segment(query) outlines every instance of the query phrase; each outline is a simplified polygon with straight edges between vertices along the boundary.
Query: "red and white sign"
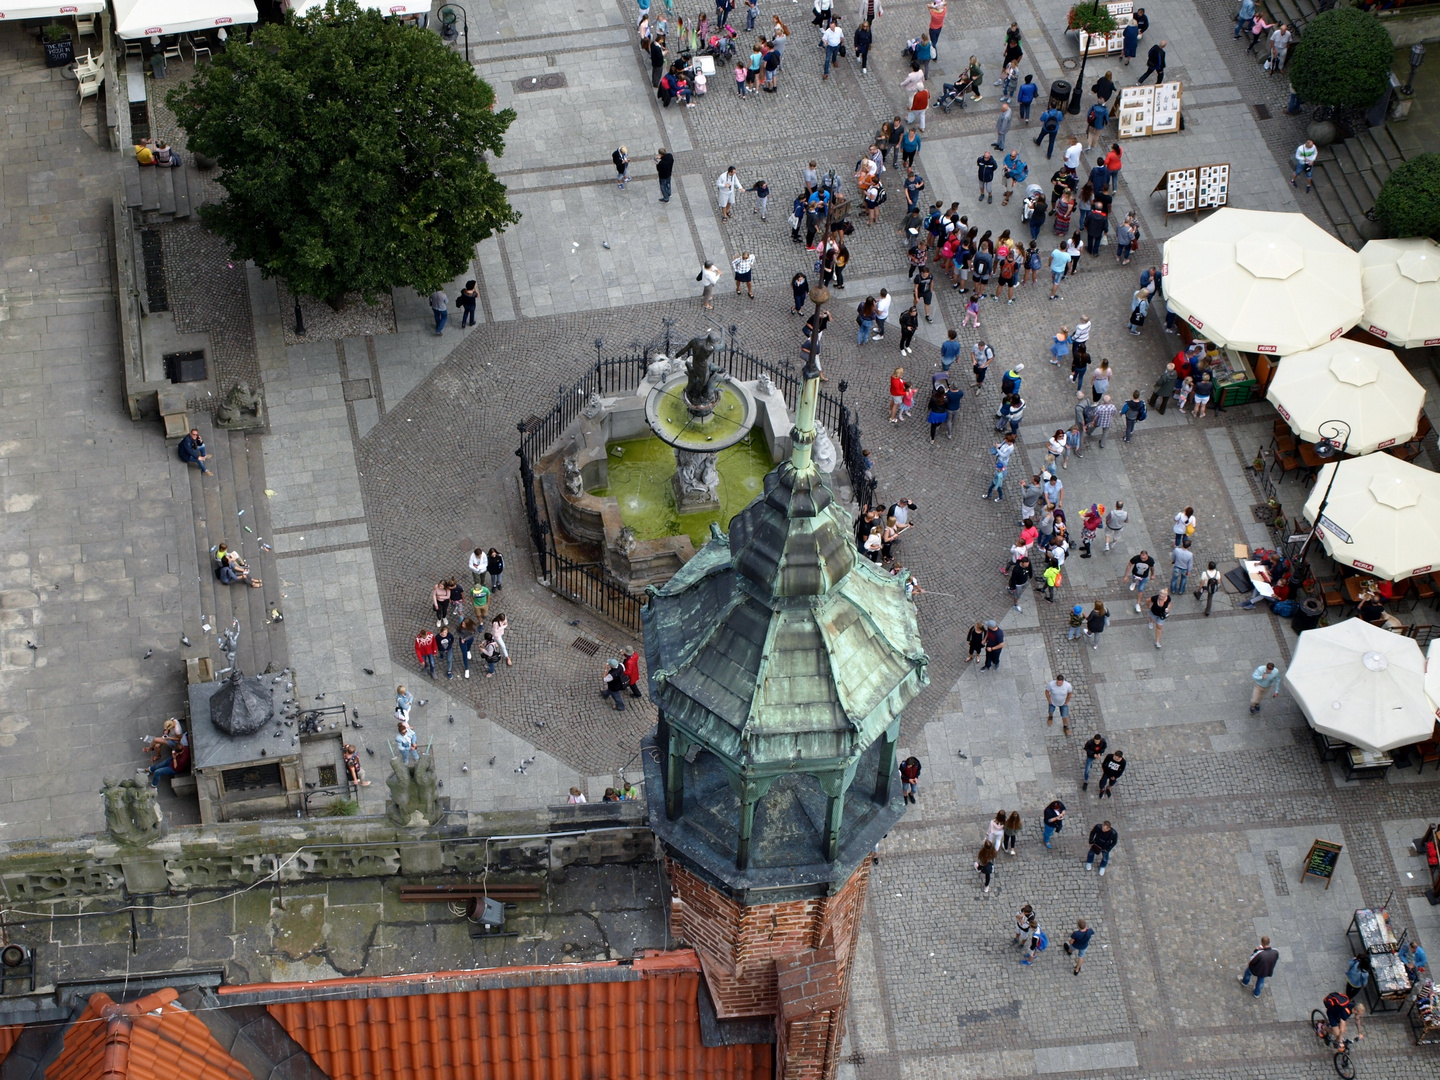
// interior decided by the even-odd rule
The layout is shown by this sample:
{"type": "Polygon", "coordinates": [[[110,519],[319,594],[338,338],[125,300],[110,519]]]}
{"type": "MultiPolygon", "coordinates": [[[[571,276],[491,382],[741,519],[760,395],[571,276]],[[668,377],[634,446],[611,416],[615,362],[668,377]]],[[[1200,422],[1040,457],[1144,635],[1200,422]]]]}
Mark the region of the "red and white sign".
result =
{"type": "Polygon", "coordinates": [[[1262,344],[1257,347],[1257,353],[1268,353],[1272,354],[1278,352],[1278,347],[1274,345],[1266,345],[1262,344]]]}
{"type": "Polygon", "coordinates": [[[1197,329],[1203,329],[1204,323],[1193,316],[1187,316],[1187,321],[1197,329]]]}
{"type": "Polygon", "coordinates": [[[1423,344],[1428,347],[1440,345],[1440,338],[1434,338],[1432,339],[1426,339],[1423,344]]]}
{"type": "Polygon", "coordinates": [[[229,25],[233,24],[234,20],[232,17],[219,17],[214,20],[214,25],[220,26],[221,25],[229,25]]]}
{"type": "Polygon", "coordinates": [[[1377,443],[1377,450],[1382,450],[1395,445],[1397,440],[1395,438],[1391,438],[1377,443]]]}
{"type": "Polygon", "coordinates": [[[1168,261],[1162,264],[1161,273],[1163,277],[1168,277],[1168,261]]]}
{"type": "Polygon", "coordinates": [[[1345,328],[1342,326],[1331,332],[1328,339],[1332,341],[1339,337],[1345,332],[1345,328]]]}
{"type": "Polygon", "coordinates": [[[1432,569],[1432,564],[1428,564],[1414,569],[1410,572],[1410,576],[1418,576],[1418,575],[1430,572],[1432,569]]]}
{"type": "Polygon", "coordinates": [[[1375,568],[1373,564],[1371,564],[1357,560],[1353,560],[1352,565],[1357,568],[1364,570],[1368,572],[1373,572],[1375,568]]]}
{"type": "Polygon", "coordinates": [[[1281,404],[1276,403],[1275,407],[1277,411],[1287,423],[1291,420],[1291,416],[1285,408],[1281,404]]]}
{"type": "Polygon", "coordinates": [[[1368,332],[1383,339],[1388,339],[1388,331],[1373,325],[1367,327],[1368,332]]]}

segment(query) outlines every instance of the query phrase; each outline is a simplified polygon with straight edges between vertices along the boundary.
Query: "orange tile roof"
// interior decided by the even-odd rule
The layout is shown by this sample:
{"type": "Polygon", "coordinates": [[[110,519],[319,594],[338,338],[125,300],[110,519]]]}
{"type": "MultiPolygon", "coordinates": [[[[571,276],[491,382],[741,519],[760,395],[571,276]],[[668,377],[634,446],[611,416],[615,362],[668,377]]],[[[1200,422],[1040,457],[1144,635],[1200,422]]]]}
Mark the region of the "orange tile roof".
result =
{"type": "Polygon", "coordinates": [[[578,964],[381,978],[222,988],[221,993],[277,992],[291,997],[267,1003],[268,1010],[333,1080],[771,1080],[774,1048],[767,1043],[709,1047],[702,1045],[697,999],[701,968],[692,950],[637,957],[632,964],[578,964]],[[446,989],[447,981],[472,986],[489,977],[505,985],[475,989],[446,989]]]}
{"type": "Polygon", "coordinates": [[[46,1071],[47,1080],[252,1080],[252,1075],[220,1046],[203,1022],[176,1002],[177,992],[166,988],[129,1004],[117,1004],[104,992],[92,995],[82,1016],[65,1032],[63,1050],[46,1071]]]}
{"type": "Polygon", "coordinates": [[[12,1026],[0,1026],[0,1063],[4,1060],[24,1029],[24,1025],[16,1025],[12,1026]]]}

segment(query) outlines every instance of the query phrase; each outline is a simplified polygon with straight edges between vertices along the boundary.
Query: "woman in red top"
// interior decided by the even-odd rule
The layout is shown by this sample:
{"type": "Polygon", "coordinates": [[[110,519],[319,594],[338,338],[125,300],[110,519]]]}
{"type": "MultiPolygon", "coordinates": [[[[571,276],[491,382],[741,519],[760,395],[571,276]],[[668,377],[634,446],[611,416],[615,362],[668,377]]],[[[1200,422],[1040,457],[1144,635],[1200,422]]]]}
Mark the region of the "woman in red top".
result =
{"type": "Polygon", "coordinates": [[[1108,190],[1113,193],[1117,192],[1118,176],[1122,167],[1122,150],[1118,143],[1112,143],[1111,149],[1105,158],[1104,162],[1109,174],[1108,190]]]}
{"type": "Polygon", "coordinates": [[[893,423],[898,423],[897,414],[909,387],[904,378],[905,371],[904,367],[898,367],[893,371],[890,381],[891,406],[889,419],[893,423]]]}
{"type": "Polygon", "coordinates": [[[930,12],[929,35],[932,48],[932,59],[938,56],[938,40],[944,25],[946,14],[946,0],[931,0],[929,7],[930,12]]]}

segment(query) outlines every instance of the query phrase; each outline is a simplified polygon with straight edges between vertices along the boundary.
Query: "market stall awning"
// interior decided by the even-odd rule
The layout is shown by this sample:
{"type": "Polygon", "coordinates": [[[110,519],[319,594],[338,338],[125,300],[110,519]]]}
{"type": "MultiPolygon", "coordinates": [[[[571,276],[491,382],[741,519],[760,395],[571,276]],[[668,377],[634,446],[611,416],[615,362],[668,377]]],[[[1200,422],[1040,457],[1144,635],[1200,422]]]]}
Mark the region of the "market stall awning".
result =
{"type": "Polygon", "coordinates": [[[1369,751],[1384,751],[1426,740],[1434,731],[1435,715],[1424,693],[1425,660],[1417,642],[1353,618],[1335,625],[1306,631],[1300,635],[1283,682],[1315,730],[1369,751]]]}
{"type": "Polygon", "coordinates": [[[1387,454],[1373,454],[1323,466],[1304,506],[1304,517],[1317,524],[1317,535],[1331,556],[1344,565],[1353,566],[1382,579],[1399,580],[1440,568],[1440,475],[1387,454]],[[1335,477],[1322,520],[1316,522],[1320,503],[1334,473],[1335,477]]]}
{"type": "Polygon", "coordinates": [[[115,32],[120,38],[131,39],[206,31],[235,25],[256,23],[258,12],[252,0],[115,0],[115,32]]]}
{"type": "Polygon", "coordinates": [[[1436,718],[1440,720],[1440,637],[1430,642],[1426,655],[1426,668],[1423,686],[1427,700],[1434,711],[1436,718]]]}
{"type": "Polygon", "coordinates": [[[1361,251],[1364,316],[1362,324],[1367,331],[1397,347],[1408,348],[1440,345],[1440,245],[1427,237],[1369,241],[1361,251]]]}
{"type": "MultiPolygon", "coordinates": [[[[428,15],[431,10],[431,0],[357,0],[359,8],[374,10],[388,16],[428,15]]],[[[308,15],[324,8],[326,0],[286,0],[285,7],[299,15],[308,15]]]]}
{"type": "Polygon", "coordinates": [[[1347,452],[1364,455],[1414,438],[1425,399],[1425,388],[1408,372],[1391,350],[1342,337],[1310,350],[1288,356],[1278,366],[1265,396],[1302,440],[1313,443],[1323,437],[1318,427],[1328,421],[1341,420],[1350,426],[1347,452]]]}
{"type": "Polygon", "coordinates": [[[1166,241],[1163,251],[1163,291],[1166,304],[1207,339],[1243,351],[1287,356],[1333,340],[1361,321],[1363,313],[1359,255],[1301,214],[1252,211],[1226,207],[1166,241]]]}
{"type": "Polygon", "coordinates": [[[12,22],[29,19],[56,18],[68,18],[73,16],[99,13],[105,6],[104,0],[75,0],[69,3],[43,3],[23,0],[19,4],[0,6],[0,22],[12,22]]]}

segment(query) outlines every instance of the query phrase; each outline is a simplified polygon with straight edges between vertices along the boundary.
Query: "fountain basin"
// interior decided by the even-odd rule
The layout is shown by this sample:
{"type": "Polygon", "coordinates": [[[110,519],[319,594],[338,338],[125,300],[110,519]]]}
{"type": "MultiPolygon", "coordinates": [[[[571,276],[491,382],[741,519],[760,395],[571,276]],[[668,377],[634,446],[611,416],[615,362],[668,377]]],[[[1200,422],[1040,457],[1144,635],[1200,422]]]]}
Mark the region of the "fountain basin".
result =
{"type": "Polygon", "coordinates": [[[649,393],[645,400],[645,419],[659,439],[677,449],[699,452],[718,452],[738,443],[750,433],[756,418],[756,407],[753,394],[722,372],[714,385],[717,397],[699,410],[688,401],[685,394],[687,376],[682,373],[670,377],[649,393]]]}

